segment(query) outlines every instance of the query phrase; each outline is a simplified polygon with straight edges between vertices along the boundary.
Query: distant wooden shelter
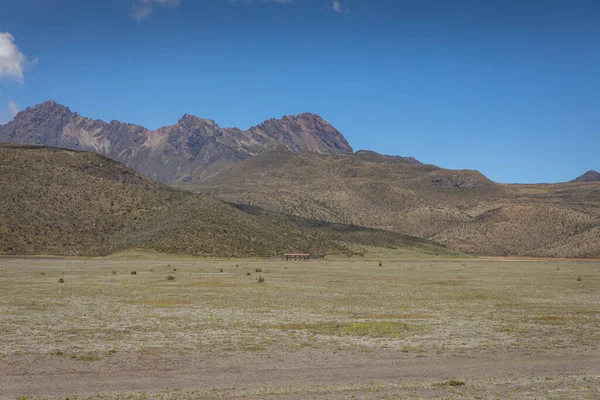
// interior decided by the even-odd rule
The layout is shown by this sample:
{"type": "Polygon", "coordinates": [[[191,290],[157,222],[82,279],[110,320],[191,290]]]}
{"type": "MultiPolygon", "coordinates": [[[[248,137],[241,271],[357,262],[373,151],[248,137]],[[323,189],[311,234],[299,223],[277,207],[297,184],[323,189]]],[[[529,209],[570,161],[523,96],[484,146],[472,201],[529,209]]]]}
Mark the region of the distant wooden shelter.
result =
{"type": "Polygon", "coordinates": [[[306,261],[310,259],[311,255],[310,254],[296,253],[288,253],[284,254],[284,256],[286,259],[286,261],[293,260],[302,260],[306,261]]]}

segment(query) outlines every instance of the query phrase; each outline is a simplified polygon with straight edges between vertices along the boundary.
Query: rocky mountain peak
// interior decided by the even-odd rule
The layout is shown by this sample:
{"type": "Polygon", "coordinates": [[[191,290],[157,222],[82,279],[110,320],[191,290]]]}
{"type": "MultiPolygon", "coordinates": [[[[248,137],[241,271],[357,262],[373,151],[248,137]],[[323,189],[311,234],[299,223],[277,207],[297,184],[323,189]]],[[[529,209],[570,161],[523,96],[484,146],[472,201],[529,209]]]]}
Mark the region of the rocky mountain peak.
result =
{"type": "Polygon", "coordinates": [[[592,170],[588,171],[571,182],[595,182],[600,181],[600,173],[596,171],[592,170]]]}
{"type": "Polygon", "coordinates": [[[352,154],[352,149],[342,134],[330,124],[318,115],[309,113],[269,120],[247,130],[235,128],[220,128],[215,121],[198,117],[191,114],[184,114],[176,124],[156,130],[150,130],[143,127],[114,120],[108,123],[83,117],[64,106],[50,100],[19,113],[13,122],[0,126],[0,142],[41,145],[97,152],[110,158],[126,163],[150,177],[166,182],[201,180],[207,175],[214,175],[224,168],[247,158],[266,151],[274,146],[282,146],[292,152],[313,152],[323,154],[352,154]]]}
{"type": "Polygon", "coordinates": [[[69,108],[58,103],[53,100],[49,100],[42,103],[26,109],[26,111],[32,111],[48,113],[71,113],[71,110],[69,108]]]}
{"type": "Polygon", "coordinates": [[[214,120],[207,119],[203,118],[187,113],[185,113],[178,121],[177,125],[182,126],[194,127],[195,126],[206,126],[211,127],[218,128],[218,126],[214,120]]]}

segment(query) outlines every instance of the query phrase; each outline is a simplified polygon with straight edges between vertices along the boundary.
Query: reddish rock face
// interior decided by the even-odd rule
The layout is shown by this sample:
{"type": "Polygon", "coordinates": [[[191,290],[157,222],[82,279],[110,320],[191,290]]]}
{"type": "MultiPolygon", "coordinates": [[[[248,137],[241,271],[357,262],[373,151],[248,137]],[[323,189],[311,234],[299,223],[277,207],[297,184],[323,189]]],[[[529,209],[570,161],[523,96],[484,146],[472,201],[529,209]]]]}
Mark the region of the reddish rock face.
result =
{"type": "Polygon", "coordinates": [[[0,142],[41,145],[96,152],[134,167],[146,175],[164,182],[191,181],[200,181],[239,161],[260,153],[275,146],[282,146],[293,152],[314,152],[322,154],[351,154],[353,150],[341,133],[318,115],[304,114],[268,120],[259,125],[244,131],[236,128],[221,128],[213,121],[186,114],[174,125],[152,130],[136,125],[113,121],[109,123],[84,117],[53,101],[49,101],[22,111],[9,123],[0,127],[0,142]]]}

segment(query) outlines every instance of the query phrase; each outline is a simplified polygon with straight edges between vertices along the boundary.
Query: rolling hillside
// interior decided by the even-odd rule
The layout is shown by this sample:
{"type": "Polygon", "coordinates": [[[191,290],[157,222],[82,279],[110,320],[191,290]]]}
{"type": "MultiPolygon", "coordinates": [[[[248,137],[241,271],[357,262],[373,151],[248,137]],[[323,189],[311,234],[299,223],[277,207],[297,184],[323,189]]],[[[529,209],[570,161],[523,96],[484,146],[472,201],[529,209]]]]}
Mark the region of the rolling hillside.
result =
{"type": "Polygon", "coordinates": [[[377,155],[370,152],[358,152],[353,155],[324,156],[313,153],[293,154],[282,147],[247,160],[200,184],[184,185],[187,189],[217,197],[225,201],[249,204],[279,212],[328,221],[372,227],[435,240],[462,251],[490,255],[546,256],[553,257],[600,257],[600,241],[598,235],[600,224],[600,182],[577,182],[549,185],[503,185],[492,182],[477,171],[462,170],[458,171],[442,169],[434,166],[413,163],[409,160],[377,155]]]}
{"type": "Polygon", "coordinates": [[[102,255],[129,249],[142,249],[162,252],[217,256],[279,256],[285,252],[300,251],[316,254],[336,253],[349,254],[361,251],[359,246],[409,247],[418,251],[446,254],[449,250],[423,240],[402,235],[362,228],[295,220],[271,213],[248,212],[207,197],[175,189],[143,176],[133,169],[94,153],[42,147],[2,144],[0,148],[0,229],[0,254],[102,255]]]}

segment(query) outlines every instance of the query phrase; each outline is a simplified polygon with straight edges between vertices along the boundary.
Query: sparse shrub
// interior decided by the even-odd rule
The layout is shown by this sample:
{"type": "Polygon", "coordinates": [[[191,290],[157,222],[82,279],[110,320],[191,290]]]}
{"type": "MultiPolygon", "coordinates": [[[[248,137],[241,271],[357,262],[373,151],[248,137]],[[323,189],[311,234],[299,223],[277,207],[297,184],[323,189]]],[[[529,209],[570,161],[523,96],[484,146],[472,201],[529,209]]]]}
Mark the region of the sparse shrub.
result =
{"type": "Polygon", "coordinates": [[[137,275],[137,272],[136,271],[132,271],[131,274],[132,275],[137,275]]]}
{"type": "Polygon", "coordinates": [[[58,282],[60,283],[64,283],[65,282],[63,278],[59,278],[58,282]]]}
{"type": "Polygon", "coordinates": [[[456,380],[451,380],[445,383],[449,386],[455,387],[464,386],[465,384],[465,382],[456,380]]]}
{"type": "Polygon", "coordinates": [[[45,275],[45,272],[41,272],[41,275],[45,275]]]}
{"type": "Polygon", "coordinates": [[[112,270],[111,274],[113,275],[117,275],[117,271],[116,270],[112,270]]]}
{"type": "Polygon", "coordinates": [[[560,270],[560,267],[557,267],[557,270],[560,270]]]}
{"type": "Polygon", "coordinates": [[[262,272],[262,268],[257,268],[256,267],[255,272],[262,272]]]}
{"type": "Polygon", "coordinates": [[[247,276],[251,276],[251,272],[247,272],[246,274],[247,276]]]}
{"type": "Polygon", "coordinates": [[[116,349],[113,349],[109,350],[109,352],[110,354],[114,354],[118,352],[117,351],[116,349]]]}
{"type": "Polygon", "coordinates": [[[177,270],[177,268],[173,268],[173,271],[176,272],[177,270]]]}
{"type": "Polygon", "coordinates": [[[264,283],[265,279],[261,276],[259,276],[258,281],[258,283],[264,283]]]}
{"type": "Polygon", "coordinates": [[[223,268],[220,268],[219,271],[220,273],[224,272],[223,268]]]}
{"type": "Polygon", "coordinates": [[[236,268],[239,268],[239,265],[236,264],[236,268]]]}
{"type": "Polygon", "coordinates": [[[175,276],[171,275],[170,274],[167,278],[167,279],[173,281],[171,280],[175,280],[175,276]]]}
{"type": "Polygon", "coordinates": [[[382,267],[382,262],[379,262],[379,267],[382,267]]]}
{"type": "Polygon", "coordinates": [[[582,281],[582,277],[580,276],[578,276],[577,279],[578,282],[582,281]]]}

